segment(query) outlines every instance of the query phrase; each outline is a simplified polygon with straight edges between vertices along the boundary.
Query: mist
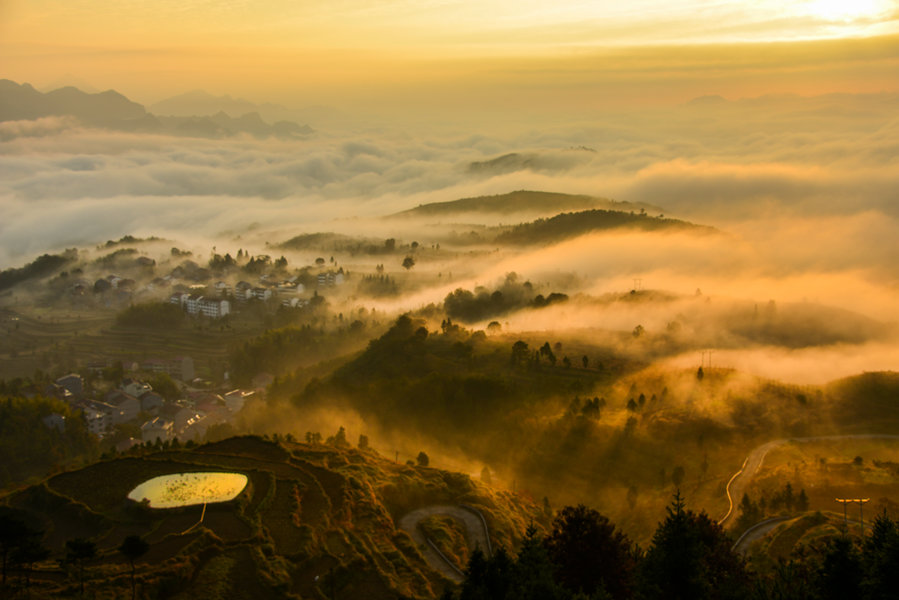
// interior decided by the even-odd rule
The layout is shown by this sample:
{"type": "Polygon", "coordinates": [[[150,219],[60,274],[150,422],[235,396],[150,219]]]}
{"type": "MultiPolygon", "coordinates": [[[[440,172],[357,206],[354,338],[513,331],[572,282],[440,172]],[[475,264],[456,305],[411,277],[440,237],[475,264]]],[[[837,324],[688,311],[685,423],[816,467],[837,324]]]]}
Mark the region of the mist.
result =
{"type": "MultiPolygon", "coordinates": [[[[247,229],[287,231],[362,231],[374,225],[345,220],[386,215],[424,203],[525,189],[586,194],[659,206],[668,216],[686,217],[703,224],[764,228],[771,217],[788,217],[799,236],[820,231],[815,218],[852,218],[851,233],[857,237],[870,224],[885,239],[896,229],[894,191],[899,185],[895,169],[886,168],[896,154],[896,122],[883,95],[768,98],[753,101],[715,101],[710,107],[694,104],[601,116],[588,122],[554,123],[511,134],[501,128],[446,132],[438,127],[366,126],[350,131],[320,131],[308,140],[288,141],[235,138],[216,140],[121,133],[87,128],[70,119],[48,118],[32,122],[5,122],[0,129],[2,224],[0,228],[0,265],[11,266],[45,249],[118,237],[124,233],[179,237],[186,233],[211,239],[223,232],[243,232],[247,229]],[[779,122],[790,117],[789,129],[779,122]]],[[[895,241],[883,245],[863,244],[842,261],[856,262],[873,249],[875,261],[894,253],[895,241]]],[[[799,243],[776,246],[798,255],[799,243]]],[[[808,260],[823,260],[810,251],[808,260]]]]}

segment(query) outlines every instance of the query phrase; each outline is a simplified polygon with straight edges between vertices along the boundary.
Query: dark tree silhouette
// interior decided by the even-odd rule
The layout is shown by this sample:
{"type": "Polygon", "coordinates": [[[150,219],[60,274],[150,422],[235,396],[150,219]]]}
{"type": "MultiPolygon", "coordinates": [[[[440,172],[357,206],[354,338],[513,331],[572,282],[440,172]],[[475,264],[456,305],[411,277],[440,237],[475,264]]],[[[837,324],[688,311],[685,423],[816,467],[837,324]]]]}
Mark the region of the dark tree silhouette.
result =
{"type": "Polygon", "coordinates": [[[886,516],[885,512],[875,518],[870,535],[864,542],[865,578],[863,589],[865,598],[873,600],[885,600],[895,597],[896,592],[899,588],[899,571],[896,567],[899,563],[899,530],[894,522],[886,516]]]}
{"type": "Polygon", "coordinates": [[[3,507],[0,513],[0,560],[2,560],[2,586],[6,586],[7,572],[9,564],[16,561],[16,555],[26,548],[30,547],[39,546],[43,532],[30,527],[20,515],[10,509],[3,507]]]}
{"type": "Polygon", "coordinates": [[[862,571],[861,558],[858,551],[848,537],[841,536],[831,539],[819,571],[819,595],[822,600],[841,600],[861,597],[861,589],[862,571]]]}
{"type": "Polygon", "coordinates": [[[135,573],[135,561],[139,558],[146,554],[150,547],[148,543],[139,536],[135,535],[129,535],[124,539],[123,543],[119,546],[118,551],[128,559],[131,567],[131,578],[132,600],[136,598],[135,573]]]}
{"type": "Polygon", "coordinates": [[[511,361],[513,365],[519,365],[525,363],[528,359],[529,353],[530,355],[528,344],[521,340],[514,342],[512,348],[511,361]]]}
{"type": "Polygon", "coordinates": [[[429,466],[429,457],[425,452],[421,451],[417,457],[417,464],[420,466],[425,467],[429,466]]]}
{"type": "Polygon", "coordinates": [[[557,583],[571,591],[591,595],[603,589],[614,598],[629,598],[632,585],[632,575],[635,568],[635,560],[631,542],[622,532],[616,530],[614,525],[605,516],[580,504],[576,507],[566,507],[558,514],[553,522],[553,531],[544,539],[544,546],[553,565],[557,583]]]}
{"type": "Polygon", "coordinates": [[[66,562],[73,564],[78,568],[80,587],[80,595],[84,597],[84,572],[86,563],[96,557],[97,548],[94,542],[81,538],[76,538],[66,542],[66,562]]]}
{"type": "Polygon", "coordinates": [[[30,587],[30,577],[34,563],[46,560],[50,555],[50,550],[42,544],[40,532],[35,532],[35,535],[31,536],[14,550],[11,557],[11,563],[25,566],[26,588],[30,587]]]}
{"type": "Polygon", "coordinates": [[[514,577],[510,597],[519,600],[560,600],[565,597],[563,591],[554,580],[553,575],[554,570],[546,549],[541,540],[537,535],[537,529],[532,524],[526,532],[525,539],[514,566],[514,577]]]}
{"type": "Polygon", "coordinates": [[[731,548],[733,542],[724,532],[722,528],[704,513],[698,514],[685,510],[682,496],[677,492],[672,503],[666,508],[667,516],[657,529],[640,568],[640,578],[641,596],[647,600],[713,600],[740,599],[749,597],[749,579],[742,560],[731,548]]]}

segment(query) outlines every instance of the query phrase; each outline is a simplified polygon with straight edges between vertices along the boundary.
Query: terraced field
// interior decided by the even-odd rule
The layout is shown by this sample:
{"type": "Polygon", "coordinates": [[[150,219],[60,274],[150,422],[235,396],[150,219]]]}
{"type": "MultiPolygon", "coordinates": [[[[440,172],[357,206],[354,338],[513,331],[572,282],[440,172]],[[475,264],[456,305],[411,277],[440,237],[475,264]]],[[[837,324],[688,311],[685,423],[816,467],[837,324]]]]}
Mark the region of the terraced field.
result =
{"type": "Polygon", "coordinates": [[[35,590],[48,595],[69,594],[74,581],[55,562],[64,554],[65,541],[81,536],[95,541],[100,555],[88,568],[88,587],[97,598],[114,598],[129,590],[128,566],[116,550],[127,535],[139,534],[151,544],[148,554],[138,562],[138,585],[150,597],[160,585],[182,598],[241,598],[247,589],[255,589],[255,597],[284,597],[285,593],[314,598],[329,594],[350,598],[363,591],[370,598],[438,597],[452,582],[428,563],[428,551],[394,521],[410,509],[438,504],[478,506],[504,540],[520,540],[526,524],[538,516],[537,508],[505,493],[499,495],[474,483],[466,476],[433,469],[394,464],[369,451],[315,445],[276,443],[256,437],[241,437],[198,448],[118,458],[54,476],[42,484],[4,497],[2,502],[18,510],[46,531],[44,541],[52,550],[51,558],[39,565],[33,576],[35,590]],[[243,472],[250,482],[235,500],[202,506],[156,510],[125,499],[132,487],[157,475],[201,471],[243,472]]]}
{"type": "Polygon", "coordinates": [[[193,357],[198,372],[204,373],[223,368],[230,348],[249,339],[259,333],[260,328],[247,323],[235,329],[210,326],[189,322],[181,328],[168,331],[122,327],[115,324],[115,312],[98,310],[82,313],[64,313],[60,315],[26,314],[7,308],[0,308],[0,330],[3,334],[0,344],[0,377],[7,378],[29,375],[37,368],[47,369],[50,365],[58,365],[73,369],[78,365],[66,363],[75,355],[82,364],[95,361],[139,361],[151,358],[193,357]]]}

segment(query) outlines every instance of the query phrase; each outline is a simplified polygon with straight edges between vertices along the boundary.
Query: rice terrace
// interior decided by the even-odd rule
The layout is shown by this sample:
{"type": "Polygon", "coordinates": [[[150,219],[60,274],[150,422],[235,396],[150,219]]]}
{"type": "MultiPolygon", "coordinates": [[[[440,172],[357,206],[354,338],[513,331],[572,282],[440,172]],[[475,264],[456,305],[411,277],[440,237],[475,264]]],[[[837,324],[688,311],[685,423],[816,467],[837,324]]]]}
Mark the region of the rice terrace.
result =
{"type": "MultiPolygon", "coordinates": [[[[8,497],[8,507],[26,513],[30,521],[47,531],[46,544],[57,550],[75,536],[96,538],[99,555],[88,571],[89,587],[97,598],[113,597],[126,581],[129,569],[116,549],[128,535],[140,531],[149,543],[149,552],[136,563],[137,586],[182,589],[179,598],[253,598],[287,592],[317,598],[318,590],[334,590],[341,597],[393,598],[397,595],[435,596],[447,582],[427,561],[436,546],[445,559],[465,565],[461,557],[471,554],[462,535],[455,545],[432,540],[426,550],[396,524],[402,516],[418,508],[434,505],[467,506],[482,517],[495,543],[512,544],[519,540],[528,522],[542,518],[542,511],[513,494],[492,491],[464,476],[430,468],[393,463],[367,451],[275,441],[249,436],[201,446],[105,460],[83,469],[57,475],[38,485],[21,490],[8,497]],[[211,477],[228,479],[213,487],[238,494],[232,499],[213,503],[205,493],[211,477]],[[163,493],[164,503],[134,501],[148,483],[163,493]],[[181,508],[155,508],[180,503],[181,508]],[[218,582],[211,588],[206,584],[213,578],[218,582]],[[168,485],[157,484],[164,477],[168,485]]],[[[29,573],[33,588],[53,595],[70,593],[74,584],[59,569],[40,563],[29,573]]]]}

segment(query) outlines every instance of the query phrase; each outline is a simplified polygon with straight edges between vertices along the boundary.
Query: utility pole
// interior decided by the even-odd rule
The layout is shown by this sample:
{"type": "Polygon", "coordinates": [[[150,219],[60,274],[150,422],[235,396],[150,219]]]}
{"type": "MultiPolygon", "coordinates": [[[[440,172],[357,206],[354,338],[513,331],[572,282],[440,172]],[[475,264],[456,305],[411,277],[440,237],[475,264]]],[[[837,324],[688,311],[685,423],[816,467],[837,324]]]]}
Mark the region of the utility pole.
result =
{"type": "Polygon", "coordinates": [[[846,505],[851,501],[847,499],[836,498],[835,501],[842,503],[844,510],[844,533],[848,535],[848,519],[846,505]]]}
{"type": "Polygon", "coordinates": [[[864,538],[863,505],[871,500],[868,498],[836,498],[835,501],[842,503],[844,510],[844,520],[845,534],[848,535],[848,525],[847,504],[852,503],[858,503],[860,508],[861,537],[864,538]]]}

